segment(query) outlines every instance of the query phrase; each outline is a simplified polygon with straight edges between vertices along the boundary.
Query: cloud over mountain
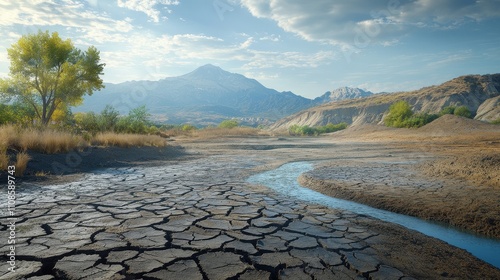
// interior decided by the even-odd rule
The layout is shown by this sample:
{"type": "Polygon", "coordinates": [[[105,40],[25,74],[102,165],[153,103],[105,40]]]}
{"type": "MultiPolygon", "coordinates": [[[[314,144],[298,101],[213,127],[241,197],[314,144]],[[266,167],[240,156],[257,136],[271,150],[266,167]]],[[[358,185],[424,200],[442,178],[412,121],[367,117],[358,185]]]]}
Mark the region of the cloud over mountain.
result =
{"type": "Polygon", "coordinates": [[[360,44],[368,38],[381,44],[389,44],[414,28],[450,28],[468,22],[479,21],[500,16],[500,1],[496,0],[477,1],[473,0],[444,0],[440,1],[422,0],[409,0],[405,1],[393,0],[378,0],[366,1],[362,0],[342,1],[320,0],[312,1],[290,0],[242,0],[241,4],[248,9],[253,16],[261,18],[273,19],[284,31],[295,33],[307,40],[314,41],[321,41],[339,45],[347,45],[360,44]]]}

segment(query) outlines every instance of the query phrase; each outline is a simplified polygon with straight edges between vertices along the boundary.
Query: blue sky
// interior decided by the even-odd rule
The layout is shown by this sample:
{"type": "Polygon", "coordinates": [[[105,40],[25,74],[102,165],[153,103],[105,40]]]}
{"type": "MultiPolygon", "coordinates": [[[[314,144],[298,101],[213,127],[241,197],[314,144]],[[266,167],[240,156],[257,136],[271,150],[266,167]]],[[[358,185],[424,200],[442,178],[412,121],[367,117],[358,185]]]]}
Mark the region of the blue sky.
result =
{"type": "Polygon", "coordinates": [[[256,79],[266,86],[281,91],[290,91],[306,97],[313,98],[340,86],[353,86],[376,92],[410,90],[441,83],[457,76],[468,74],[500,73],[500,0],[246,0],[128,0],[106,1],[90,0],[14,1],[0,1],[0,78],[8,75],[9,63],[6,49],[18,40],[21,35],[42,30],[56,31],[64,38],[70,38],[78,48],[85,49],[92,44],[101,51],[101,60],[106,63],[104,81],[115,83],[131,80],[155,80],[184,74],[208,63],[256,79]]]}

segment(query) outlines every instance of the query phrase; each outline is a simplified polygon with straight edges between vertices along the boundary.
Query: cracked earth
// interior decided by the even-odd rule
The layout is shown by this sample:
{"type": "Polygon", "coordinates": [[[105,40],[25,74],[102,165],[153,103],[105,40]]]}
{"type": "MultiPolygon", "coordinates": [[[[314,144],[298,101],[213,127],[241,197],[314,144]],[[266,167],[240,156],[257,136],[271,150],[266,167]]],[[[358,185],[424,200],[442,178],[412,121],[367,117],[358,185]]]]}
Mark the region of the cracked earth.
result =
{"type": "MultiPolygon", "coordinates": [[[[245,182],[245,176],[273,160],[268,154],[251,152],[222,155],[207,154],[194,159],[168,162],[158,166],[140,166],[128,168],[111,168],[84,175],[80,180],[56,185],[45,185],[26,183],[19,187],[16,209],[16,248],[17,270],[15,274],[7,273],[4,254],[0,279],[27,279],[34,280],[63,279],[400,279],[462,277],[494,278],[500,275],[496,269],[479,261],[467,253],[436,240],[402,228],[352,213],[310,204],[274,193],[261,186],[254,186],[245,182]],[[416,261],[427,260],[417,265],[412,265],[412,259],[416,261]]],[[[1,231],[5,232],[7,227],[2,216],[1,231]]],[[[0,251],[7,252],[7,244],[0,251]]]]}

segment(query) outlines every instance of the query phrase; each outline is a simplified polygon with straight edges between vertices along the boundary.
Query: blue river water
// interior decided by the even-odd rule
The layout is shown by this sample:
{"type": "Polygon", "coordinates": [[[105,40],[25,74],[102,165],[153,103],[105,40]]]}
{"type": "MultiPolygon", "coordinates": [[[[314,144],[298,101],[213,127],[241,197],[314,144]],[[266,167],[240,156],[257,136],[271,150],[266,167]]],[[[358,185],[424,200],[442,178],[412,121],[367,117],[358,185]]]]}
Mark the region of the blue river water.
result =
{"type": "Polygon", "coordinates": [[[362,204],[346,200],[331,197],[301,186],[298,184],[297,179],[299,175],[313,169],[313,165],[308,162],[294,162],[283,165],[279,168],[251,176],[247,180],[249,183],[262,185],[274,190],[279,193],[305,201],[323,205],[328,207],[350,211],[354,213],[370,216],[385,221],[401,225],[405,227],[444,241],[452,245],[463,249],[480,259],[500,269],[500,240],[481,236],[455,228],[409,216],[375,208],[362,204]]]}

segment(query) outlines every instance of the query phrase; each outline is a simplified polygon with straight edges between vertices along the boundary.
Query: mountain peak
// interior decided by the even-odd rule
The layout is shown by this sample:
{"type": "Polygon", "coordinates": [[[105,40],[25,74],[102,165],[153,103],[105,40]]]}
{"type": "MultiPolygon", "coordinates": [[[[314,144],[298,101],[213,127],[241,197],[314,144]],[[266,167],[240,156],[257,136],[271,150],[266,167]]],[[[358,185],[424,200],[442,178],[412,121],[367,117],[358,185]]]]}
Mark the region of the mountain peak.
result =
{"type": "Polygon", "coordinates": [[[232,75],[228,72],[217,66],[211,64],[207,64],[200,67],[189,73],[184,75],[186,77],[206,79],[210,79],[219,78],[222,76],[232,75]]]}
{"type": "Polygon", "coordinates": [[[364,89],[357,88],[345,87],[341,87],[334,90],[326,92],[325,94],[315,99],[315,101],[322,102],[320,103],[325,103],[334,101],[338,101],[348,99],[353,99],[367,97],[373,94],[372,92],[363,90],[364,89]]]}

